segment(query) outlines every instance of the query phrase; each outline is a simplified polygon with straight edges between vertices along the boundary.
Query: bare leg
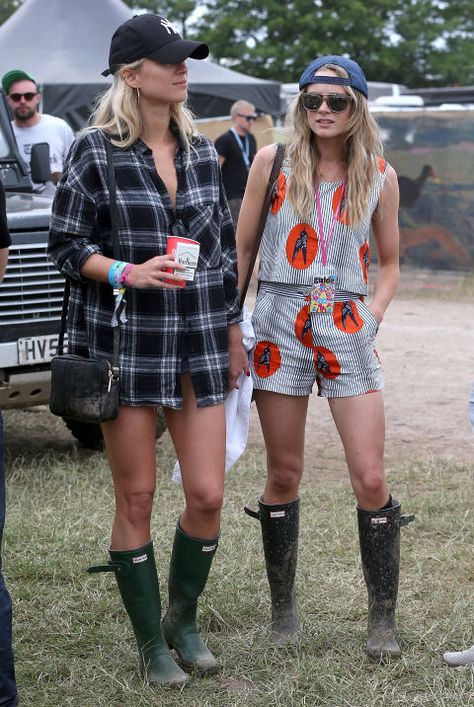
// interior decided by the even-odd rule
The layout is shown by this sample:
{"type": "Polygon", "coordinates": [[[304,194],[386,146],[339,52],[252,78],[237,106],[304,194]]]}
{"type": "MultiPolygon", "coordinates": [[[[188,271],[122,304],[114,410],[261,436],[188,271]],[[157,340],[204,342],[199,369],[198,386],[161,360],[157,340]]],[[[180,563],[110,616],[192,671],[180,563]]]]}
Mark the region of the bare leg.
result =
{"type": "Polygon", "coordinates": [[[164,409],[168,427],[180,464],[184,490],[186,499],[186,507],[180,519],[181,528],[190,535],[200,538],[215,538],[219,534],[221,510],[224,488],[225,444],[225,420],[223,404],[201,408],[197,406],[190,375],[186,374],[182,376],[183,408],[179,410],[164,409]]]}
{"type": "Polygon", "coordinates": [[[155,443],[156,429],[156,413],[154,408],[148,407],[137,408],[122,407],[116,420],[103,423],[102,427],[115,488],[116,510],[112,533],[111,565],[114,569],[117,583],[137,640],[141,671],[146,680],[152,684],[183,687],[190,677],[176,664],[161,633],[161,604],[159,586],[152,543],[150,539],[150,521],[156,481],[155,443]]]}
{"type": "Polygon", "coordinates": [[[268,475],[264,496],[260,499],[258,517],[260,521],[267,574],[271,593],[272,617],[272,639],[278,645],[285,645],[298,639],[299,627],[296,604],[295,581],[297,559],[299,524],[299,485],[303,471],[304,455],[304,435],[308,398],[282,395],[268,392],[257,391],[256,400],[267,450],[268,475]]]}
{"type": "Polygon", "coordinates": [[[289,396],[265,391],[255,391],[255,397],[266,446],[268,475],[263,498],[266,504],[279,504],[294,500],[298,495],[304,464],[304,448],[305,426],[308,403],[308,397],[289,396]]]}
{"type": "Polygon", "coordinates": [[[204,675],[214,674],[219,668],[218,662],[204,642],[196,625],[197,601],[205,587],[214,554],[217,547],[224,485],[225,445],[225,421],[223,404],[198,409],[189,373],[182,376],[183,410],[165,410],[168,427],[179,459],[186,501],[186,508],[179,521],[176,532],[170,566],[169,587],[169,607],[162,624],[163,634],[169,646],[175,649],[182,663],[189,669],[204,675]]]}
{"type": "Polygon", "coordinates": [[[389,500],[389,490],[385,479],[383,462],[385,427],[383,397],[381,391],[364,395],[342,398],[333,398],[329,400],[331,412],[343,444],[352,484],[359,506],[367,510],[376,510],[382,508],[389,500]]]}
{"type": "Polygon", "coordinates": [[[402,653],[396,636],[395,610],[398,591],[400,552],[400,503],[394,500],[388,505],[390,496],[383,469],[384,433],[384,416],[382,393],[372,393],[361,396],[330,400],[331,410],[344,446],[352,483],[358,502],[357,512],[362,566],[368,594],[368,636],[366,646],[369,655],[378,661],[384,656],[397,657],[402,653]]]}
{"type": "Polygon", "coordinates": [[[116,508],[112,532],[111,549],[129,550],[143,546],[150,540],[150,522],[156,482],[156,462],[155,453],[156,431],[156,413],[153,407],[121,407],[117,419],[101,423],[114,484],[116,508]]]}

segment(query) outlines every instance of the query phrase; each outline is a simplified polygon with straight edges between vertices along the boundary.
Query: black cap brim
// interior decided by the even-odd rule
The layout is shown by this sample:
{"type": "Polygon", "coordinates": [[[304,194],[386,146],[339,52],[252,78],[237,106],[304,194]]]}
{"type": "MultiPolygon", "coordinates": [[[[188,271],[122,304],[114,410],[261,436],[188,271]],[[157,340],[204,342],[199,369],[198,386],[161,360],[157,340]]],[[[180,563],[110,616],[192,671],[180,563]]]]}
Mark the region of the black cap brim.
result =
{"type": "MultiPolygon", "coordinates": [[[[209,48],[207,44],[188,40],[179,39],[171,42],[141,58],[147,58],[165,64],[178,64],[188,58],[202,60],[208,57],[209,53],[209,48]]],[[[109,67],[100,74],[104,77],[114,73],[116,69],[113,69],[109,67]]]]}

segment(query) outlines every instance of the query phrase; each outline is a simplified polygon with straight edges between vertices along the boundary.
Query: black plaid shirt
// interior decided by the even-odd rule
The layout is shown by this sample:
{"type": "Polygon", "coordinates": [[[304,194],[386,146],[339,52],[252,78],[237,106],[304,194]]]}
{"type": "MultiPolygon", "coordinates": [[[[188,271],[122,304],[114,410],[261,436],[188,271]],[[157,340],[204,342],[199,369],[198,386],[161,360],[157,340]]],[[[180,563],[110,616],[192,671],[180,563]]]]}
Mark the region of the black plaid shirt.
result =
{"type": "MultiPolygon", "coordinates": [[[[232,221],[224,193],[215,149],[210,141],[203,137],[194,141],[190,166],[186,165],[187,156],[180,141],[175,157],[178,185],[175,214],[165,186],[157,173],[151,150],[140,139],[129,149],[114,148],[119,219],[120,258],[137,264],[166,251],[166,240],[172,224],[177,218],[185,225],[187,236],[200,242],[199,262],[194,281],[182,289],[129,289],[126,293],[128,322],[121,324],[120,347],[121,382],[120,402],[123,406],[162,405],[178,409],[182,403],[180,380],[183,358],[187,361],[199,407],[213,405],[225,400],[228,383],[228,326],[242,320],[238,304],[235,240],[232,221]]],[[[69,351],[83,355],[111,358],[113,340],[111,323],[114,300],[110,285],[82,278],[79,271],[90,254],[99,253],[112,257],[106,152],[103,135],[98,130],[81,134],[73,145],[54,200],[48,250],[49,255],[62,273],[72,281],[68,320],[69,351]]]]}

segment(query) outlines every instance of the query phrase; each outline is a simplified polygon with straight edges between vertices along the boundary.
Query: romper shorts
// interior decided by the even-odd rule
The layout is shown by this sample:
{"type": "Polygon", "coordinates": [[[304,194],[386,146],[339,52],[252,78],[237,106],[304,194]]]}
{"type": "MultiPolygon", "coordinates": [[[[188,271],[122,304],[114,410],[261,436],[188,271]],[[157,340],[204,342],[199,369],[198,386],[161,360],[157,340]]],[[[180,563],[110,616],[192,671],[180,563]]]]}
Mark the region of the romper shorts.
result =
{"type": "Polygon", "coordinates": [[[251,370],[255,389],[296,396],[306,396],[311,394],[315,380],[318,387],[318,395],[326,398],[357,396],[384,389],[380,359],[373,345],[378,328],[377,320],[359,294],[336,291],[333,313],[309,313],[309,287],[274,283],[262,282],[252,318],[257,343],[249,354],[251,370]]]}

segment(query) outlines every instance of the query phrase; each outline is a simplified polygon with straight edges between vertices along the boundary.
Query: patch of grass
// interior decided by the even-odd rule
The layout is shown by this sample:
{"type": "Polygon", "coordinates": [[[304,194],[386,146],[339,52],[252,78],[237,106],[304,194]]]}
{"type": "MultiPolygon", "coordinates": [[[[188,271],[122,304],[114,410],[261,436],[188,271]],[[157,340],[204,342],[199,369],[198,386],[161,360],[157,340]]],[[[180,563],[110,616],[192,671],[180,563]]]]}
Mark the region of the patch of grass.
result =
{"type": "MultiPolygon", "coordinates": [[[[375,665],[363,652],[366,620],[366,597],[358,551],[355,505],[348,481],[328,485],[309,475],[302,486],[301,535],[297,584],[303,635],[300,647],[277,651],[268,641],[269,601],[258,523],[243,513],[243,505],[256,503],[265,477],[262,449],[252,446],[228,477],[220,544],[206,590],[200,602],[199,622],[211,648],[220,658],[223,668],[217,678],[196,679],[182,692],[148,688],[139,680],[133,635],[118,595],[113,575],[86,575],[87,565],[105,560],[113,511],[113,492],[103,453],[81,454],[69,449],[8,456],[8,517],[4,553],[4,570],[14,601],[14,629],[18,679],[23,704],[29,707],[92,707],[172,705],[179,707],[263,706],[386,707],[453,707],[474,705],[474,670],[451,670],[441,664],[442,650],[466,647],[474,641],[474,530],[472,500],[473,471],[465,467],[438,463],[402,463],[389,475],[394,494],[403,501],[403,511],[416,513],[416,522],[402,529],[402,563],[399,604],[399,631],[404,654],[400,660],[375,665]]],[[[174,458],[167,433],[157,444],[159,471],[153,533],[163,594],[166,598],[166,577],[175,523],[182,506],[182,489],[170,481],[174,458]]]]}

